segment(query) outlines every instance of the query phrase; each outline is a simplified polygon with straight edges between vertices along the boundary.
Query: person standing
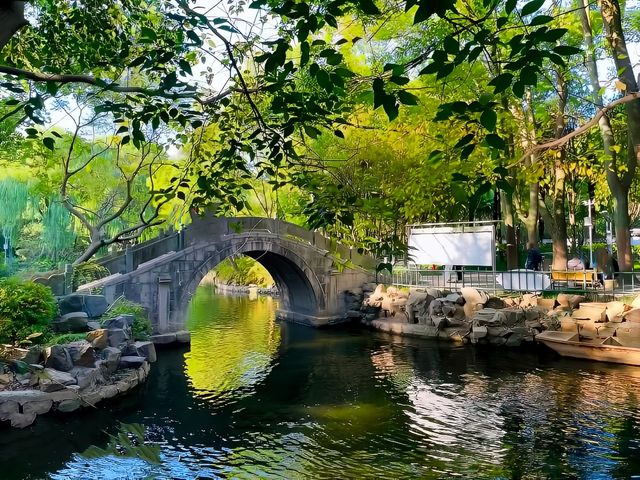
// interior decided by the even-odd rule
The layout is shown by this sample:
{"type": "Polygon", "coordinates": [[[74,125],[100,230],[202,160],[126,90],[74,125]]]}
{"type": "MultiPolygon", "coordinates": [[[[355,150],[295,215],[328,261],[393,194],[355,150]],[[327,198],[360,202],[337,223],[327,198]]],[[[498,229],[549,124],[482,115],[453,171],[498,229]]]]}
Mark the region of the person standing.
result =
{"type": "Polygon", "coordinates": [[[536,244],[530,241],[527,245],[528,250],[527,253],[527,258],[525,266],[526,270],[532,270],[539,271],[541,268],[543,257],[536,244]]]}

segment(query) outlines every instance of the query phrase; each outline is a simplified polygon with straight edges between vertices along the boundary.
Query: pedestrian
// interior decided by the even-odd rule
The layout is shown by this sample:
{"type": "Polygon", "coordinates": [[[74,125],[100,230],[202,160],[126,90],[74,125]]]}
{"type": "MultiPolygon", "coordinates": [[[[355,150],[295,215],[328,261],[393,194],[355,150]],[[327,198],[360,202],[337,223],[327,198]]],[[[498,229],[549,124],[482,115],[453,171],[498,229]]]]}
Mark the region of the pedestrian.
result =
{"type": "Polygon", "coordinates": [[[525,266],[526,270],[531,270],[540,271],[543,259],[542,255],[534,242],[529,242],[527,245],[528,250],[527,253],[527,258],[525,266]]]}

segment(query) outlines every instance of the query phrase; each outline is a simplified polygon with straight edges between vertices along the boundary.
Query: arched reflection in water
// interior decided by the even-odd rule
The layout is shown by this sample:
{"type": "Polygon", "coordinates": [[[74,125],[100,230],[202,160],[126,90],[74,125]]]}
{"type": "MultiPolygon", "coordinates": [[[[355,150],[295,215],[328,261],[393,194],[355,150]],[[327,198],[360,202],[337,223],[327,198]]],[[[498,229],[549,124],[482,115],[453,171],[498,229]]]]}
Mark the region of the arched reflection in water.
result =
{"type": "Polygon", "coordinates": [[[640,369],[558,359],[543,353],[502,350],[484,351],[395,337],[355,329],[319,330],[273,321],[273,301],[218,297],[199,292],[189,324],[193,330],[193,351],[163,350],[146,385],[138,393],[106,408],[77,417],[42,419],[32,432],[0,433],[0,471],[5,478],[89,478],[390,478],[627,478],[640,472],[640,409],[637,396],[640,391],[640,369]],[[163,465],[150,465],[140,460],[119,458],[84,459],[76,454],[91,444],[103,445],[106,440],[102,430],[117,433],[116,421],[144,423],[150,440],[161,445],[163,465]],[[254,308],[266,310],[265,316],[250,317],[254,308]]]}
{"type": "Polygon", "coordinates": [[[213,286],[201,286],[192,299],[188,315],[187,326],[192,335],[191,349],[185,356],[185,372],[195,395],[217,404],[232,401],[237,401],[247,393],[270,372],[272,360],[276,355],[280,342],[280,326],[276,323],[275,316],[277,301],[270,297],[260,297],[253,299],[238,297],[232,302],[226,301],[225,297],[216,294],[213,286]]]}

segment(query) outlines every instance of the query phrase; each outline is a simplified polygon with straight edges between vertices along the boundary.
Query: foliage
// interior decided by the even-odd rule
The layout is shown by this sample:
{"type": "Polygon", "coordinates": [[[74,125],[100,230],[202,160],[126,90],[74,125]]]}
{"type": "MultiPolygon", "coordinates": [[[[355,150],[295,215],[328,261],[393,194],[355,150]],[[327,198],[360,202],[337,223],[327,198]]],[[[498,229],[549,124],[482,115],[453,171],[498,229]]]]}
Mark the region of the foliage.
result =
{"type": "Polygon", "coordinates": [[[0,279],[0,342],[15,344],[26,339],[31,335],[45,332],[57,313],[57,304],[50,288],[30,281],[24,281],[14,278],[0,279]]]}
{"type": "Polygon", "coordinates": [[[273,279],[266,269],[257,261],[249,257],[244,256],[240,256],[236,258],[228,258],[216,266],[215,271],[215,275],[216,281],[226,284],[241,285],[256,285],[260,287],[267,287],[273,285],[273,279]]]}
{"type": "Polygon", "coordinates": [[[133,315],[134,319],[132,327],[132,333],[135,340],[147,340],[149,336],[153,333],[153,329],[147,313],[143,306],[135,302],[129,300],[124,297],[119,297],[115,302],[110,305],[108,310],[101,318],[102,322],[123,314],[133,315]]]}
{"type": "Polygon", "coordinates": [[[47,346],[67,344],[68,343],[85,340],[87,335],[83,333],[68,333],[66,334],[58,335],[47,339],[46,344],[47,346]]]}
{"type": "Polygon", "coordinates": [[[109,276],[110,274],[108,269],[95,261],[87,261],[73,267],[72,284],[74,292],[79,286],[109,276]]]}

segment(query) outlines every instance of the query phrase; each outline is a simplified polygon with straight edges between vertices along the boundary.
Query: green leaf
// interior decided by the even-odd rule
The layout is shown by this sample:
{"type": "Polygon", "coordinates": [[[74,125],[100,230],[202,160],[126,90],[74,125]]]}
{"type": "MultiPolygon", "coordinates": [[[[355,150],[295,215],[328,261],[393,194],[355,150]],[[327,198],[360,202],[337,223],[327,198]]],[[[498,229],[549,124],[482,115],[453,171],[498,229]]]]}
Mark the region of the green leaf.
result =
{"type": "Polygon", "coordinates": [[[524,97],[525,89],[525,85],[520,81],[515,81],[512,87],[513,94],[520,98],[524,97]]]}
{"type": "Polygon", "coordinates": [[[538,68],[532,65],[529,65],[521,70],[519,78],[520,83],[526,86],[527,85],[535,86],[537,83],[537,76],[538,68]]]}
{"type": "Polygon", "coordinates": [[[334,130],[334,135],[338,137],[343,139],[345,138],[344,133],[340,130],[334,130]]]}
{"type": "Polygon", "coordinates": [[[331,91],[333,89],[333,85],[330,79],[330,77],[327,71],[323,69],[321,69],[317,72],[316,76],[316,80],[317,80],[319,85],[324,88],[327,92],[331,91]]]}
{"type": "Polygon", "coordinates": [[[545,24],[550,22],[554,20],[554,17],[546,15],[539,15],[535,17],[534,17],[529,24],[529,26],[536,26],[545,24]]]}
{"type": "Polygon", "coordinates": [[[396,99],[393,95],[386,95],[383,101],[383,107],[390,121],[393,121],[398,116],[399,110],[398,105],[396,99]]]}
{"type": "Polygon", "coordinates": [[[419,101],[419,98],[411,93],[404,90],[400,90],[397,92],[398,98],[398,99],[402,104],[407,105],[418,105],[419,101]]]}
{"type": "Polygon", "coordinates": [[[309,125],[305,125],[304,128],[305,132],[310,138],[315,139],[321,134],[320,130],[314,127],[309,125]]]}
{"type": "Polygon", "coordinates": [[[509,14],[513,12],[514,11],[517,4],[517,0],[507,0],[505,4],[505,13],[509,14]]]}
{"type": "Polygon", "coordinates": [[[480,117],[480,122],[487,130],[491,132],[495,131],[497,120],[497,114],[495,110],[489,109],[483,112],[480,117]]]}
{"type": "Polygon", "coordinates": [[[544,34],[543,41],[550,43],[554,43],[564,36],[568,31],[566,28],[558,28],[554,29],[550,29],[544,34]]]}
{"type": "Polygon", "coordinates": [[[506,145],[504,141],[501,137],[496,134],[491,133],[486,136],[485,139],[486,142],[490,147],[502,150],[504,149],[506,145]]]}
{"type": "Polygon", "coordinates": [[[459,43],[457,39],[456,39],[452,36],[446,36],[443,42],[443,46],[445,51],[450,54],[454,54],[458,53],[459,49],[459,43]]]}
{"type": "Polygon", "coordinates": [[[581,53],[582,49],[578,47],[566,45],[560,45],[553,48],[553,51],[560,55],[568,56],[581,53]]]}
{"type": "Polygon", "coordinates": [[[43,143],[45,147],[52,151],[54,150],[55,146],[55,141],[53,138],[49,137],[44,137],[42,140],[43,143]]]}
{"type": "Polygon", "coordinates": [[[410,82],[409,78],[402,76],[398,76],[392,75],[389,79],[389,81],[398,85],[404,85],[410,82]]]}
{"type": "Polygon", "coordinates": [[[375,4],[373,0],[358,0],[358,6],[361,11],[366,14],[372,15],[376,15],[380,14],[380,10],[378,8],[375,4]]]}
{"type": "Polygon", "coordinates": [[[384,87],[384,81],[380,78],[376,78],[373,82],[374,104],[374,109],[376,109],[382,105],[383,105],[386,94],[384,87]]]}
{"type": "Polygon", "coordinates": [[[465,146],[471,142],[475,136],[474,134],[470,133],[469,133],[458,140],[454,147],[455,149],[465,146]]]}
{"type": "Polygon", "coordinates": [[[474,150],[476,146],[475,144],[469,144],[462,148],[462,149],[460,153],[460,157],[463,161],[464,160],[468,159],[471,154],[474,150]]]}
{"type": "Polygon", "coordinates": [[[514,78],[513,74],[509,73],[504,73],[497,76],[489,82],[489,85],[494,86],[494,94],[500,93],[504,91],[510,87],[513,79],[514,78]]]}
{"type": "Polygon", "coordinates": [[[524,16],[529,15],[539,10],[543,5],[545,1],[546,0],[532,0],[532,1],[524,5],[524,6],[521,11],[521,15],[524,16]]]}

